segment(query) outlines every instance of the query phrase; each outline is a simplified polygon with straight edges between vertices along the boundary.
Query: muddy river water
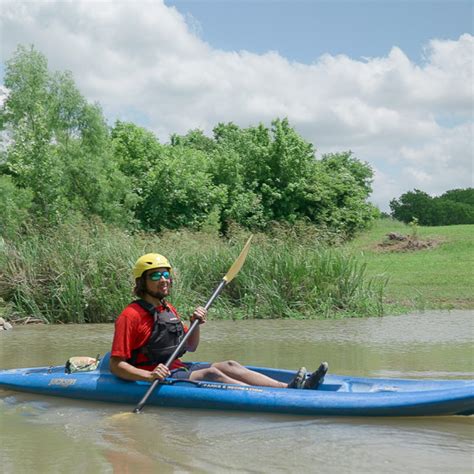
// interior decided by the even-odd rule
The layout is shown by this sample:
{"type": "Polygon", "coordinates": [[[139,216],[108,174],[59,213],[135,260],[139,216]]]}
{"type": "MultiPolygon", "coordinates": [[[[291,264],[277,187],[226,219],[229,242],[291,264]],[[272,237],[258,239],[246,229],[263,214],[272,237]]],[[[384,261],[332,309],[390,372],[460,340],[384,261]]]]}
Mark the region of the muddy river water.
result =
{"type": "MultiPolygon", "coordinates": [[[[129,406],[62,399],[0,390],[0,473],[85,473],[288,472],[366,472],[474,473],[474,417],[402,418],[314,418],[293,416],[147,407],[142,414],[118,419],[112,415],[128,410],[129,406]]],[[[381,318],[316,321],[211,321],[203,327],[200,347],[195,354],[187,354],[184,359],[210,361],[234,359],[246,364],[294,369],[303,365],[311,370],[327,359],[332,373],[377,377],[468,379],[474,377],[474,313],[470,311],[434,311],[381,318]]],[[[110,347],[114,325],[96,325],[24,326],[0,333],[0,368],[27,367],[62,364],[71,356],[104,354],[110,347]]]]}

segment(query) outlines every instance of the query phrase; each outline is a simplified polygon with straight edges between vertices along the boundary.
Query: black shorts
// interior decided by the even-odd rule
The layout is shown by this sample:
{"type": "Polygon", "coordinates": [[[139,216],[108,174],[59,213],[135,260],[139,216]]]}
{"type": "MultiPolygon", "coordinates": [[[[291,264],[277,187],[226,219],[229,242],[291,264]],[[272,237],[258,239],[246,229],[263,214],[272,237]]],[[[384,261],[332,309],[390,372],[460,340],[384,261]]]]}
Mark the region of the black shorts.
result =
{"type": "Polygon", "coordinates": [[[175,379],[189,379],[192,372],[199,370],[210,368],[212,364],[208,363],[199,362],[195,363],[188,363],[184,362],[185,367],[175,369],[171,371],[171,377],[175,379]]]}

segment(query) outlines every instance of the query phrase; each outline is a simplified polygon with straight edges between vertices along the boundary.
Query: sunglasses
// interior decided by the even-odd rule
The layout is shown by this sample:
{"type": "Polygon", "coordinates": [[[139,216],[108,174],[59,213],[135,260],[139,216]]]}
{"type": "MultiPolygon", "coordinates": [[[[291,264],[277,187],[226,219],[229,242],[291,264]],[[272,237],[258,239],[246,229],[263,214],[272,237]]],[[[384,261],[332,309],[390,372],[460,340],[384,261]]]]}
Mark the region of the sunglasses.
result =
{"type": "Polygon", "coordinates": [[[148,278],[153,281],[159,281],[162,277],[165,279],[169,279],[170,277],[170,272],[168,271],[160,272],[159,270],[148,275],[148,278]]]}

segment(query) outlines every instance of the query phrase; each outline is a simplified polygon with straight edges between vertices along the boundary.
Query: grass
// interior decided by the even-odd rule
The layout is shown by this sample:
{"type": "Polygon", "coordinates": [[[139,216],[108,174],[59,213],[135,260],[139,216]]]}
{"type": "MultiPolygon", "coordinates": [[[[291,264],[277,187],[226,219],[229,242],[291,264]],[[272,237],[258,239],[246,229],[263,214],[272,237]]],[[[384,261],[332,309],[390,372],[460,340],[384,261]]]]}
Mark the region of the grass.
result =
{"type": "MultiPolygon", "coordinates": [[[[161,252],[173,263],[174,287],[171,300],[183,315],[189,314],[197,304],[204,304],[238,255],[249,233],[237,231],[229,241],[208,233],[172,232],[159,235],[143,234],[129,234],[100,224],[82,223],[78,225],[67,224],[48,231],[30,233],[0,245],[0,313],[10,318],[35,317],[50,323],[111,322],[132,299],[131,269],[136,259],[146,252],[161,252]]],[[[238,276],[216,301],[211,317],[226,319],[279,318],[319,318],[383,315],[383,280],[367,277],[365,265],[344,250],[323,245],[308,231],[296,236],[292,229],[272,235],[256,234],[246,263],[238,276]]]]}
{"type": "MultiPolygon", "coordinates": [[[[246,263],[238,276],[216,301],[210,317],[225,319],[282,318],[333,318],[371,316],[417,309],[442,308],[474,308],[474,277],[473,226],[425,227],[411,227],[387,219],[377,221],[374,226],[351,242],[341,246],[323,244],[317,230],[309,226],[280,229],[270,235],[256,234],[246,263]],[[436,247],[422,250],[399,252],[383,250],[378,246],[389,232],[416,234],[420,240],[432,239],[438,243],[436,247]]],[[[97,223],[64,224],[52,230],[34,231],[10,241],[0,239],[0,315],[8,319],[37,318],[49,323],[88,323],[113,321],[123,307],[133,299],[131,269],[136,259],[144,253],[159,252],[169,257],[174,267],[174,288],[172,301],[185,316],[198,304],[204,304],[239,253],[249,234],[236,229],[228,241],[210,233],[172,232],[157,235],[128,233],[97,223]]]]}
{"type": "Polygon", "coordinates": [[[462,225],[435,227],[413,227],[388,219],[383,219],[376,222],[373,228],[359,236],[347,246],[350,251],[361,258],[366,262],[368,276],[388,276],[388,283],[385,289],[384,301],[389,306],[391,311],[404,311],[412,309],[474,309],[474,225],[462,225]],[[411,236],[415,231],[419,240],[432,239],[438,243],[435,247],[422,250],[398,252],[382,251],[377,247],[389,232],[395,232],[411,236]]]}

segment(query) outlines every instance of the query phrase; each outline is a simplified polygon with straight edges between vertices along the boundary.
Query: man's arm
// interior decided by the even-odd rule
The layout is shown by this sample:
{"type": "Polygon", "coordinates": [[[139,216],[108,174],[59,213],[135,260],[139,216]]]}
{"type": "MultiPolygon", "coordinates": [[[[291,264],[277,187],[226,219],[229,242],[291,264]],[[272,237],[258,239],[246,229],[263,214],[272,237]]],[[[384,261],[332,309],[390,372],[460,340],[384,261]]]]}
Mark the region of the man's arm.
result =
{"type": "Polygon", "coordinates": [[[207,311],[204,307],[197,307],[194,312],[190,319],[191,325],[196,319],[199,320],[199,325],[195,329],[189,338],[186,343],[186,350],[189,352],[194,352],[197,348],[199,344],[200,338],[200,325],[206,323],[207,311]]]}
{"type": "Polygon", "coordinates": [[[164,364],[160,364],[152,371],[138,368],[130,364],[123,358],[112,356],[110,359],[110,371],[115,375],[123,379],[133,381],[146,381],[151,382],[155,380],[155,379],[162,380],[170,375],[170,371],[164,364]]]}
{"type": "Polygon", "coordinates": [[[199,326],[195,328],[193,332],[189,338],[186,342],[186,351],[189,352],[195,352],[199,344],[200,338],[200,330],[199,326]]]}

